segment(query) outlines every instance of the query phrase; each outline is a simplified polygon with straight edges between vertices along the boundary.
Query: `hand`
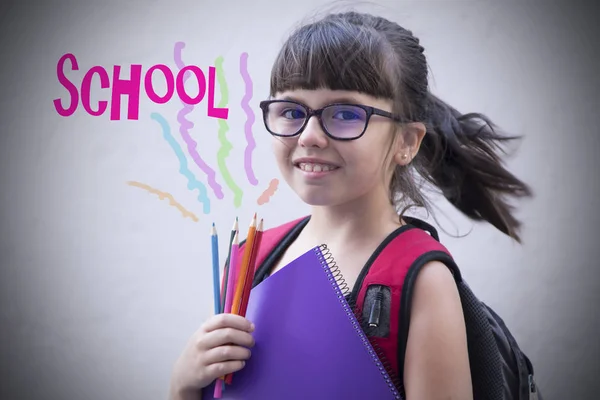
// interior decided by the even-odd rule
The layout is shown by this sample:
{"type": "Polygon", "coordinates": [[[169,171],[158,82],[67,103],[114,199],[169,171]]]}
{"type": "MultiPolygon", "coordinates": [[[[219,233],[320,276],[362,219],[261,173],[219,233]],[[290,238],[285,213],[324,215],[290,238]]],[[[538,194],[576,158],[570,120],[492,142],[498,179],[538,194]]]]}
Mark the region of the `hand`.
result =
{"type": "Polygon", "coordinates": [[[187,393],[197,391],[209,385],[216,379],[222,376],[241,370],[251,355],[250,348],[254,346],[254,339],[251,334],[254,330],[254,326],[244,317],[233,314],[219,314],[211,317],[193,334],[176,363],[172,374],[171,383],[172,391],[176,393],[187,393]]]}

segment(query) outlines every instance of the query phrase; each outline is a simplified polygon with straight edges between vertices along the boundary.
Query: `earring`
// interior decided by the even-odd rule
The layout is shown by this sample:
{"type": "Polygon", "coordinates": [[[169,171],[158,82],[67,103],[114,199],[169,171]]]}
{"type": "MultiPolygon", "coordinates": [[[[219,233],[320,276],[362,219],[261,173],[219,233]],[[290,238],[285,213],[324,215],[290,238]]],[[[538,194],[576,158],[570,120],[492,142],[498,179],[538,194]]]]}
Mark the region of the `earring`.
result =
{"type": "Polygon", "coordinates": [[[408,154],[404,154],[400,157],[404,160],[406,160],[408,156],[406,155],[408,154]]]}

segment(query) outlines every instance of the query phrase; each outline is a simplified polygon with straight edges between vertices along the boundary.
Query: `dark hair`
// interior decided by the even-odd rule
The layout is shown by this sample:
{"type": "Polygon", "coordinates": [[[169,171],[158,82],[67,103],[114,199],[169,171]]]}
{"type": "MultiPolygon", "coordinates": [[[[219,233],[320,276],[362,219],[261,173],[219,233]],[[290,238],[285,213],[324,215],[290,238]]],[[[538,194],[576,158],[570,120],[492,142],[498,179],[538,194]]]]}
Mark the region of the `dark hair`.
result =
{"type": "Polygon", "coordinates": [[[410,31],[386,19],[358,12],[348,12],[328,15],[318,21],[299,27],[285,42],[273,66],[270,85],[270,95],[289,90],[327,88],[333,90],[358,91],[375,97],[393,100],[395,114],[407,121],[422,121],[428,128],[419,151],[408,167],[396,166],[390,188],[390,200],[397,206],[401,202],[430,209],[413,172],[418,172],[424,182],[432,184],[457,208],[471,219],[487,221],[504,233],[520,242],[518,231],[521,224],[513,214],[513,208],[507,201],[506,196],[521,197],[532,195],[530,189],[504,167],[499,153],[504,153],[502,145],[519,137],[502,135],[486,116],[476,113],[462,114],[429,92],[428,68],[424,50],[419,41],[410,31]]]}

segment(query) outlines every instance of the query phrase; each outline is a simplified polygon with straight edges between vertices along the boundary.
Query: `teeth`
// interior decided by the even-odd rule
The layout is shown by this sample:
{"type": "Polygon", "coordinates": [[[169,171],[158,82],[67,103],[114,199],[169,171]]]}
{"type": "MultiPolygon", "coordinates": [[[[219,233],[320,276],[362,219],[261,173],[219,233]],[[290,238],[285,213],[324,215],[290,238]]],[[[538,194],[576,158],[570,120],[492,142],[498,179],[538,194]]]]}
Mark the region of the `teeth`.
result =
{"type": "Polygon", "coordinates": [[[308,163],[300,163],[299,166],[300,169],[307,172],[324,172],[336,169],[336,167],[329,165],[324,164],[308,163]]]}

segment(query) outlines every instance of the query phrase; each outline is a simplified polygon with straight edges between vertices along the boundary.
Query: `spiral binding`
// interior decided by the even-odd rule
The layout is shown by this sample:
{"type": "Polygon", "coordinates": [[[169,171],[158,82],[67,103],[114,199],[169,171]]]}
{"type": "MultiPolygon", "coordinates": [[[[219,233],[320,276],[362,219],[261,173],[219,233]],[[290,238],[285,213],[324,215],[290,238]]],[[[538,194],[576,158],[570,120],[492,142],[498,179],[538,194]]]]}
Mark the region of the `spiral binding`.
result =
{"type": "Polygon", "coordinates": [[[336,262],[326,244],[319,245],[319,251],[316,252],[319,259],[323,261],[323,266],[328,277],[331,282],[339,300],[351,321],[356,331],[359,335],[363,343],[367,348],[396,399],[401,400],[403,399],[404,392],[402,384],[392,369],[385,355],[373,338],[369,337],[365,334],[364,329],[360,322],[362,318],[361,314],[353,300],[350,302],[344,298],[351,292],[351,289],[344,279],[336,262]]]}

